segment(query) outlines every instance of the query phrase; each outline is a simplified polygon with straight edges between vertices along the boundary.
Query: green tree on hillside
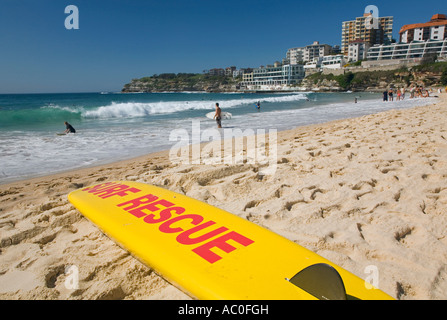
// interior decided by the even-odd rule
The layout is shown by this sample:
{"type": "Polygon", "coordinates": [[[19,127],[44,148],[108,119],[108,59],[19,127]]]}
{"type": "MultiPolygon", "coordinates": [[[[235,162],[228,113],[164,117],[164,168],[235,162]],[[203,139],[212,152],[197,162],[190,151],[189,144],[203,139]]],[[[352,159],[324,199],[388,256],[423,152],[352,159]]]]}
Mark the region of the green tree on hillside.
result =
{"type": "Polygon", "coordinates": [[[447,85],[447,70],[444,70],[441,76],[440,81],[442,85],[447,85]]]}

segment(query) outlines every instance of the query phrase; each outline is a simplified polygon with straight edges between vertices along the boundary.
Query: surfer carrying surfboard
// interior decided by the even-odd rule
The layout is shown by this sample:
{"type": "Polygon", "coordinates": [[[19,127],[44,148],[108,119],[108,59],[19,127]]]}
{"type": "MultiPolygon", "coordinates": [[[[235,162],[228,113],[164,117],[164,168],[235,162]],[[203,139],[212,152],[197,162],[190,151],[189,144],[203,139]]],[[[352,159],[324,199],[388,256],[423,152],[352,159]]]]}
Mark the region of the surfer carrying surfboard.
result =
{"type": "Polygon", "coordinates": [[[221,123],[221,115],[222,111],[220,107],[219,108],[219,103],[216,103],[216,112],[213,118],[214,119],[215,119],[218,126],[218,128],[222,128],[221,123]]]}
{"type": "Polygon", "coordinates": [[[76,131],[69,123],[65,121],[64,123],[66,127],[66,130],[64,132],[65,134],[72,133],[76,133],[76,131]]]}

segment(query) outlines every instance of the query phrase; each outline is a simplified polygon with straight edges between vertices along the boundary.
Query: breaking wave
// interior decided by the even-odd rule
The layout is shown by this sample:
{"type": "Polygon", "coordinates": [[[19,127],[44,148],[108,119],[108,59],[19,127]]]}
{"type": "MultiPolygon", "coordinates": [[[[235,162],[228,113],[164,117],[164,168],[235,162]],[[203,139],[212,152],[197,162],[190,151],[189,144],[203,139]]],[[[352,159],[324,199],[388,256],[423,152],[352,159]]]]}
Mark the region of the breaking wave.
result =
{"type": "MultiPolygon", "coordinates": [[[[167,114],[191,110],[213,110],[215,102],[207,101],[172,101],[168,102],[152,102],[148,103],[136,102],[125,102],[117,103],[113,102],[109,105],[100,107],[90,110],[82,110],[82,116],[86,118],[96,118],[100,119],[113,118],[141,117],[158,114],[167,114]]],[[[306,99],[306,95],[300,93],[283,96],[273,97],[268,97],[257,99],[241,99],[225,100],[220,102],[221,107],[226,109],[246,105],[254,104],[257,102],[266,103],[285,102],[302,100],[306,99]]]]}

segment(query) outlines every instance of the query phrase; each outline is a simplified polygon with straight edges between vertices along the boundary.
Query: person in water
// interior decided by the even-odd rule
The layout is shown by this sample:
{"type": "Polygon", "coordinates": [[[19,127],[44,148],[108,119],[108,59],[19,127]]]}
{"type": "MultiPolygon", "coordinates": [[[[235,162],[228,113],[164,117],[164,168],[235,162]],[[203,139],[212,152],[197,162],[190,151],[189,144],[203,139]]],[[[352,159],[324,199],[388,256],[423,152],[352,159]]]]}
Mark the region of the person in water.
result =
{"type": "Polygon", "coordinates": [[[220,106],[219,108],[219,103],[216,103],[216,112],[213,118],[215,119],[218,126],[218,128],[222,128],[221,123],[221,111],[222,113],[220,106]]]}
{"type": "Polygon", "coordinates": [[[65,121],[64,123],[66,127],[66,130],[64,132],[65,134],[72,133],[76,133],[76,131],[69,123],[65,121]]]}

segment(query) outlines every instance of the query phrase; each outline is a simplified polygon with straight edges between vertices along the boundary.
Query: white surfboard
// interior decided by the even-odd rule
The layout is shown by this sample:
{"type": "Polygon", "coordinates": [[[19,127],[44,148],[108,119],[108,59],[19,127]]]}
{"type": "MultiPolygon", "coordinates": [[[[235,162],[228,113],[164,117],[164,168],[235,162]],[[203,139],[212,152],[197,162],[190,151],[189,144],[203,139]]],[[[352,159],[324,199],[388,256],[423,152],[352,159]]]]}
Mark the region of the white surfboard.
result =
{"type": "MultiPolygon", "coordinates": [[[[231,119],[232,118],[232,114],[228,112],[222,112],[221,114],[221,118],[225,120],[231,119]]],[[[210,119],[214,119],[215,112],[211,112],[206,114],[206,117],[210,119]]]]}

